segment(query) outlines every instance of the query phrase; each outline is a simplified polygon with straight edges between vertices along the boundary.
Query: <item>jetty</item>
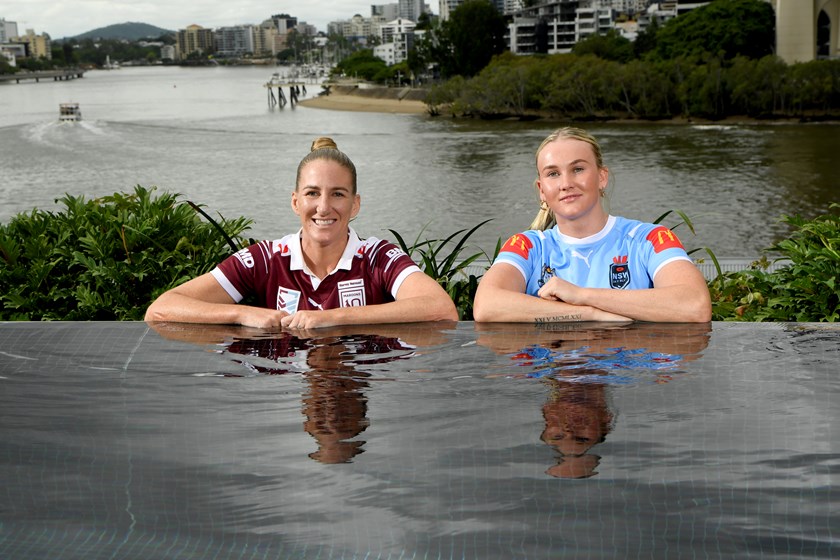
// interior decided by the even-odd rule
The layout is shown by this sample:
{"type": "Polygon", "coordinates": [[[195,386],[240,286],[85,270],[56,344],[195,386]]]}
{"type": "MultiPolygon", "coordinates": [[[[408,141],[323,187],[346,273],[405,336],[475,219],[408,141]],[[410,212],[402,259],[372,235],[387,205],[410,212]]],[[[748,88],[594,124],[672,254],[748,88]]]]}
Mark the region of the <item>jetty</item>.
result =
{"type": "Polygon", "coordinates": [[[301,93],[306,94],[306,83],[298,80],[288,80],[281,78],[279,73],[273,73],[271,79],[263,85],[267,88],[268,96],[268,104],[271,109],[278,105],[282,107],[289,103],[293,106],[298,103],[298,99],[301,93]],[[289,95],[287,99],[283,91],[284,87],[289,89],[289,95]],[[277,88],[277,95],[274,94],[274,88],[277,88]]]}
{"type": "Polygon", "coordinates": [[[24,71],[11,74],[0,74],[0,82],[12,82],[19,83],[23,80],[34,80],[38,82],[45,80],[59,81],[70,80],[83,77],[85,71],[81,69],[76,68],[74,69],[62,69],[42,71],[24,71]]]}

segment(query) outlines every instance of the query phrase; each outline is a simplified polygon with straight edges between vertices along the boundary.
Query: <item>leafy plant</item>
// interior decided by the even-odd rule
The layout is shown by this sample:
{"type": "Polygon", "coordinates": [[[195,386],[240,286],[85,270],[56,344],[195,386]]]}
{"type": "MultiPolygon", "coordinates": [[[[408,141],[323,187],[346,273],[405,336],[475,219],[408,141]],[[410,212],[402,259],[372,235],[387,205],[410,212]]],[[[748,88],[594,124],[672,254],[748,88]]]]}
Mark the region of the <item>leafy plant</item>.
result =
{"type": "Polygon", "coordinates": [[[479,279],[477,275],[465,273],[466,268],[481,257],[492,262],[501,247],[501,240],[498,241],[492,259],[483,250],[458,261],[467,241],[475,231],[491,220],[487,219],[468,230],[464,229],[458,230],[442,240],[438,239],[419,241],[425,227],[419,233],[410,247],[396,230],[389,229],[402,249],[413,258],[415,252],[419,253],[419,259],[415,259],[423,271],[438,282],[449,295],[455,304],[461,320],[473,320],[473,302],[479,279]],[[460,235],[461,236],[455,243],[451,251],[444,255],[444,249],[460,235]]]}
{"type": "Polygon", "coordinates": [[[178,195],[167,193],[153,198],[154,187],[148,190],[138,185],[132,193],[119,193],[93,200],[66,195],[59,200],[65,208],[58,212],[33,211],[15,216],[7,225],[0,225],[0,320],[141,320],[147,306],[163,291],[197,275],[208,271],[231,252],[226,238],[236,238],[251,226],[250,219],[221,220],[216,226],[202,221],[190,205],[178,202],[178,195]]]}
{"type": "MultiPolygon", "coordinates": [[[[790,260],[790,264],[767,273],[768,260],[757,261],[750,270],[721,274],[710,286],[712,295],[714,320],[759,321],[834,322],[840,320],[840,233],[840,215],[829,213],[809,221],[797,216],[786,216],[781,220],[796,228],[790,237],[774,245],[770,250],[790,260]]],[[[830,211],[840,209],[840,204],[835,203],[830,206],[830,211]]]]}

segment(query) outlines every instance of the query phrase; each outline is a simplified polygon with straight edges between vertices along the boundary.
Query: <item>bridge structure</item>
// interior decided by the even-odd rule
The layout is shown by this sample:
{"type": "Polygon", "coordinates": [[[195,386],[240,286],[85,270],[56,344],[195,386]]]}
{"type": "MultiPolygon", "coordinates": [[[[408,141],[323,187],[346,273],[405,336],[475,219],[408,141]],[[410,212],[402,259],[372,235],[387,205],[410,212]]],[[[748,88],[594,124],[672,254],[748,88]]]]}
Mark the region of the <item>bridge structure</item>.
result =
{"type": "Polygon", "coordinates": [[[12,74],[0,74],[0,82],[8,82],[13,81],[16,83],[26,80],[34,80],[39,83],[42,80],[47,80],[60,81],[81,78],[84,76],[84,70],[78,69],[62,69],[58,70],[37,71],[27,72],[19,72],[12,74]]]}
{"type": "Polygon", "coordinates": [[[823,56],[833,58],[840,57],[840,0],[767,0],[773,5],[776,15],[776,51],[778,56],[788,63],[807,62],[823,56]]]}

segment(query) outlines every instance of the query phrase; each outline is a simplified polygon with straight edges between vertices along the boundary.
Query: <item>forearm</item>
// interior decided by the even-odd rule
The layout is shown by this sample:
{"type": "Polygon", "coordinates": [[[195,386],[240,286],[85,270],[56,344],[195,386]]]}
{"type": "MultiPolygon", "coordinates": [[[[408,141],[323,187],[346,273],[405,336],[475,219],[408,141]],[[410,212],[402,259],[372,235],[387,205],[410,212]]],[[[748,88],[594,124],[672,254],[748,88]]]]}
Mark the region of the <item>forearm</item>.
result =
{"type": "Polygon", "coordinates": [[[491,287],[481,287],[475,298],[474,311],[474,317],[477,322],[527,322],[538,323],[561,322],[604,321],[627,321],[626,317],[619,314],[609,313],[588,305],[576,305],[564,302],[548,300],[518,292],[501,288],[491,287]]]}
{"type": "Polygon", "coordinates": [[[690,286],[674,285],[665,287],[648,289],[620,290],[604,288],[580,288],[575,303],[595,307],[606,312],[618,314],[635,320],[651,322],[707,322],[711,320],[711,307],[707,289],[696,289],[690,286]]]}
{"type": "MultiPolygon", "coordinates": [[[[419,296],[406,298],[388,303],[362,306],[331,309],[317,312],[319,326],[324,326],[399,323],[434,321],[458,321],[458,315],[454,305],[449,298],[439,298],[419,296]]],[[[295,324],[293,318],[290,324],[295,324]]]]}
{"type": "Polygon", "coordinates": [[[148,307],[145,316],[145,321],[159,321],[193,323],[232,324],[242,324],[242,317],[243,307],[235,303],[215,303],[205,301],[174,292],[168,292],[163,294],[148,307]]]}

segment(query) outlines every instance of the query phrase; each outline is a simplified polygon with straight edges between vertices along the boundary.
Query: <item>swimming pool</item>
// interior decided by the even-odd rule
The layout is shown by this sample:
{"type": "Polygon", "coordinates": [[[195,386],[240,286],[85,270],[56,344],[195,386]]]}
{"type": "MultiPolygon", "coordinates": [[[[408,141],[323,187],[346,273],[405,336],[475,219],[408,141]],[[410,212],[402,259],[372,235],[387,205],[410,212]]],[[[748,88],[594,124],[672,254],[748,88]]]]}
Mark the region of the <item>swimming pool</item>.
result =
{"type": "Polygon", "coordinates": [[[840,421],[840,328],[815,324],[605,325],[487,326],[464,323],[314,330],[299,337],[244,328],[134,323],[0,323],[0,558],[238,559],[275,558],[830,558],[840,556],[840,421]]]}

